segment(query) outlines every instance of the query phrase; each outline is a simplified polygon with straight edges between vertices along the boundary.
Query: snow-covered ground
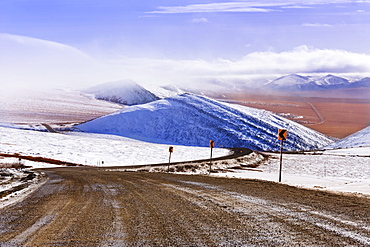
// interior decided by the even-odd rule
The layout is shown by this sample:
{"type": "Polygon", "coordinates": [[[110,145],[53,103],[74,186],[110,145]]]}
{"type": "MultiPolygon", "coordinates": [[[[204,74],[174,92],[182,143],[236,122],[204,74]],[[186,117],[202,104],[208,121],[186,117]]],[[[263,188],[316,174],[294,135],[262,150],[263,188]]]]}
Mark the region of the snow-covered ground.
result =
{"type": "MultiPolygon", "coordinates": [[[[0,127],[0,153],[7,153],[12,154],[17,153],[22,155],[49,158],[78,164],[96,166],[123,166],[147,164],[164,163],[168,162],[169,154],[168,149],[170,145],[148,143],[118,136],[109,135],[93,134],[77,132],[64,132],[63,134],[34,131],[0,127]]],[[[199,159],[208,159],[210,154],[209,148],[191,147],[174,145],[174,150],[170,161],[175,162],[199,159]]],[[[229,153],[229,149],[214,149],[214,157],[224,156],[229,153]]]]}
{"type": "MultiPolygon", "coordinates": [[[[282,182],[294,186],[340,192],[347,192],[367,194],[370,195],[370,147],[363,147],[365,148],[348,149],[332,151],[328,151],[302,154],[283,154],[282,182]]],[[[256,169],[246,170],[229,173],[222,173],[214,174],[217,176],[226,176],[230,177],[258,179],[272,181],[278,181],[279,177],[280,155],[275,153],[267,153],[272,156],[265,164],[260,166],[256,169]]]]}
{"type": "MultiPolygon", "coordinates": [[[[358,193],[370,195],[370,127],[368,127],[346,138],[327,146],[325,151],[307,152],[303,154],[283,154],[282,182],[287,184],[306,188],[326,190],[340,192],[345,192],[358,193]]],[[[260,166],[258,172],[253,170],[224,174],[215,174],[219,176],[228,176],[233,177],[259,179],[273,181],[278,181],[279,177],[280,155],[270,153],[271,158],[265,164],[260,166]]]]}

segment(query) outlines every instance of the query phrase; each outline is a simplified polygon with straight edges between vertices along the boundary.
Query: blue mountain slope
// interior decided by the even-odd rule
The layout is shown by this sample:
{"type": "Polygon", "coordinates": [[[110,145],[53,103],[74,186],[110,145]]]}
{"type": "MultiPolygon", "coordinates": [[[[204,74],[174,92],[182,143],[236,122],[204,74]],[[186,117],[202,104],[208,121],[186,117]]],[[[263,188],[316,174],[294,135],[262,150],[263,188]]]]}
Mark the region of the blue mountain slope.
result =
{"type": "Polygon", "coordinates": [[[370,147],[370,126],[367,127],[349,136],[334,143],[324,148],[328,149],[332,149],[351,148],[366,147],[370,147]]]}
{"type": "Polygon", "coordinates": [[[330,144],[331,140],[319,133],[293,122],[266,111],[242,106],[226,104],[204,97],[191,94],[184,94],[142,105],[127,107],[117,112],[77,126],[82,131],[97,133],[113,134],[151,142],[197,146],[208,146],[210,139],[214,140],[217,147],[246,147],[255,150],[279,150],[280,145],[277,139],[277,132],[279,128],[289,129],[288,139],[284,144],[286,150],[312,150],[330,144]]]}

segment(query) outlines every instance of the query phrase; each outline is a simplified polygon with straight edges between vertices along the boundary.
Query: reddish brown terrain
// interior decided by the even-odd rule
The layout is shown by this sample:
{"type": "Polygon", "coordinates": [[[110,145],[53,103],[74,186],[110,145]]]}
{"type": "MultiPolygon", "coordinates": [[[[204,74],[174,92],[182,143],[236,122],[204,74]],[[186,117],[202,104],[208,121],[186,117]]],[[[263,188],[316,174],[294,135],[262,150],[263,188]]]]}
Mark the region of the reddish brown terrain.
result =
{"type": "MultiPolygon", "coordinates": [[[[230,103],[234,103],[242,105],[271,111],[327,135],[336,138],[343,138],[360,130],[370,125],[370,89],[351,89],[346,91],[345,90],[313,92],[308,93],[302,92],[296,92],[289,96],[281,93],[256,94],[240,93],[227,93],[222,95],[222,100],[230,103]],[[365,98],[366,94],[369,97],[365,98]]],[[[214,98],[221,99],[220,96],[214,98]]]]}

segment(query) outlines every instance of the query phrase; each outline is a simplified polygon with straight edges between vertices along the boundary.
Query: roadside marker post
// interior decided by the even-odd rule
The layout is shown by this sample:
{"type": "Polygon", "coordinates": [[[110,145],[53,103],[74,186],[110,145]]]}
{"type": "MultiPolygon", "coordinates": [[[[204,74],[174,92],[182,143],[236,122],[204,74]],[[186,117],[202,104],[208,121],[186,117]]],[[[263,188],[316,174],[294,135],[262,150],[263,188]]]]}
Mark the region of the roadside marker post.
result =
{"type": "Polygon", "coordinates": [[[279,139],[281,143],[280,148],[280,160],[279,177],[279,182],[281,182],[282,172],[282,160],[283,146],[283,142],[286,141],[287,137],[287,135],[288,131],[284,129],[279,129],[278,132],[278,141],[279,139]]]}
{"type": "Polygon", "coordinates": [[[170,146],[169,149],[169,159],[167,172],[169,172],[170,165],[171,159],[171,155],[173,151],[173,146],[170,146]]]}
{"type": "Polygon", "coordinates": [[[212,157],[214,145],[215,145],[213,140],[210,140],[210,146],[211,150],[210,157],[210,162],[209,175],[211,173],[212,165],[212,157]]]}

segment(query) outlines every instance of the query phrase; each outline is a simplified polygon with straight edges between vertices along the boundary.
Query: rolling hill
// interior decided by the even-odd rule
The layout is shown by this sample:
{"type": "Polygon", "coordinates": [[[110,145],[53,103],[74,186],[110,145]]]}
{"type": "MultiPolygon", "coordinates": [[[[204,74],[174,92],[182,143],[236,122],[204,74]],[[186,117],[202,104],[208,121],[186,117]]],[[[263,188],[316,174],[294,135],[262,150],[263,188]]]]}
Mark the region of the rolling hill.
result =
{"type": "Polygon", "coordinates": [[[244,147],[256,150],[269,150],[276,151],[281,147],[277,137],[277,129],[285,129],[289,131],[288,139],[285,143],[285,150],[311,150],[326,146],[332,142],[329,138],[319,133],[267,111],[236,105],[224,103],[201,96],[187,93],[141,105],[127,107],[114,113],[76,126],[82,131],[96,133],[112,134],[157,143],[196,146],[208,146],[210,139],[214,140],[217,147],[244,147]]]}
{"type": "Polygon", "coordinates": [[[370,126],[367,127],[355,133],[328,146],[327,149],[336,149],[351,148],[366,147],[370,147],[370,126]]]}

